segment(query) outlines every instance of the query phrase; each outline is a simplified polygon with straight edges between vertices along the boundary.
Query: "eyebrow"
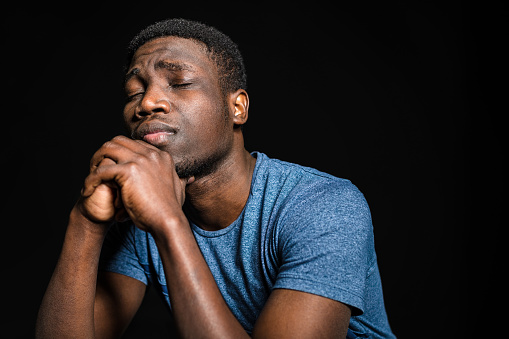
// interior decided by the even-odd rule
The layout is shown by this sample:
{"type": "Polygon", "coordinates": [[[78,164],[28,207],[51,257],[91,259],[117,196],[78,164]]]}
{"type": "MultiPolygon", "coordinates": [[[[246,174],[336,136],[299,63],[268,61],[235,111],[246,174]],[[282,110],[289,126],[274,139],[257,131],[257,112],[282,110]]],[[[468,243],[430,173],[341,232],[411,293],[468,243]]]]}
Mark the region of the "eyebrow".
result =
{"type": "Polygon", "coordinates": [[[184,71],[195,72],[194,67],[188,64],[180,62],[171,62],[164,60],[160,60],[153,66],[156,70],[161,68],[165,69],[169,71],[184,71]]]}
{"type": "MultiPolygon", "coordinates": [[[[159,60],[154,66],[154,69],[165,69],[172,72],[184,71],[195,72],[194,67],[188,64],[180,62],[171,62],[163,60],[159,60]]],[[[124,83],[126,83],[134,76],[140,73],[140,69],[138,68],[133,68],[132,70],[128,72],[125,76],[124,83]]]]}
{"type": "Polygon", "coordinates": [[[128,72],[125,76],[124,80],[124,84],[125,84],[134,76],[138,74],[139,74],[140,70],[139,68],[134,68],[128,72]]]}

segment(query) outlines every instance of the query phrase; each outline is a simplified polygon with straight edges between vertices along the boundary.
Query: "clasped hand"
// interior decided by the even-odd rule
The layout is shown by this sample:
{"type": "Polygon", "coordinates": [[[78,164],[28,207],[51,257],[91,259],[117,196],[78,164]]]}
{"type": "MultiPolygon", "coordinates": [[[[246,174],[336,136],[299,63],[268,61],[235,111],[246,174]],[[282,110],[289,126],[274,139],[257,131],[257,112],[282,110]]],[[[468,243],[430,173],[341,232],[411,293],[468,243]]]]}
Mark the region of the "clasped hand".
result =
{"type": "Polygon", "coordinates": [[[128,217],[142,230],[151,232],[170,217],[181,217],[183,204],[185,199],[185,187],[195,179],[193,177],[182,179],[178,177],[173,160],[170,154],[140,140],[133,140],[123,136],[117,136],[103,145],[93,156],[90,163],[90,172],[85,181],[79,205],[84,216],[95,223],[106,223],[128,217]]]}

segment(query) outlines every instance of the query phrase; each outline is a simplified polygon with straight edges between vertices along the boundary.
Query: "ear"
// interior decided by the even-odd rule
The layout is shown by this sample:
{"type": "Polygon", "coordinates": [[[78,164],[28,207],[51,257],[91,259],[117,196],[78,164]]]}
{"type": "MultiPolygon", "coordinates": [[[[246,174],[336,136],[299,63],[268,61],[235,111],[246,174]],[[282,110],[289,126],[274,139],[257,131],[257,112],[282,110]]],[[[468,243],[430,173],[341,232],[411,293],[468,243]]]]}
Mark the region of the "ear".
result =
{"type": "Polygon", "coordinates": [[[244,89],[240,89],[230,95],[230,101],[233,105],[233,120],[234,124],[239,126],[245,124],[248,118],[249,98],[247,93],[244,89]]]}

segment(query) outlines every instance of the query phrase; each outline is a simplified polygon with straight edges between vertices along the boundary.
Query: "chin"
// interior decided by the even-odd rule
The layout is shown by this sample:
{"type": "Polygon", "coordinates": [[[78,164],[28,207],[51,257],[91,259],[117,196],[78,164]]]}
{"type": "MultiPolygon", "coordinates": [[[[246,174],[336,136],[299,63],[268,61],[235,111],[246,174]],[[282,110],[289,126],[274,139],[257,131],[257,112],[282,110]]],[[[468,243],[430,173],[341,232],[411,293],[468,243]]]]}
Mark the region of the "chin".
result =
{"type": "Polygon", "coordinates": [[[187,159],[189,160],[184,160],[176,163],[175,168],[177,175],[181,178],[188,178],[192,176],[196,178],[202,177],[207,175],[213,172],[215,168],[215,163],[206,161],[199,161],[195,159],[191,160],[187,159]]]}

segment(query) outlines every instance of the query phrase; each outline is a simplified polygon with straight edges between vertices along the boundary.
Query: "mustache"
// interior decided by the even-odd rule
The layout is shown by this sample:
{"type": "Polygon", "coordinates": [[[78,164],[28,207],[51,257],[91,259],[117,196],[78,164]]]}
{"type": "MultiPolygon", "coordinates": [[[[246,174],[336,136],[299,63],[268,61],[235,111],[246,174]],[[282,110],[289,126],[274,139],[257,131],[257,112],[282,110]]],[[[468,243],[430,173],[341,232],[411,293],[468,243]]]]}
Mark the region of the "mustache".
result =
{"type": "Polygon", "coordinates": [[[165,132],[174,134],[178,133],[179,128],[171,125],[158,119],[150,119],[152,120],[147,120],[141,123],[132,130],[130,134],[130,138],[137,140],[142,140],[145,135],[154,133],[165,132]]]}

